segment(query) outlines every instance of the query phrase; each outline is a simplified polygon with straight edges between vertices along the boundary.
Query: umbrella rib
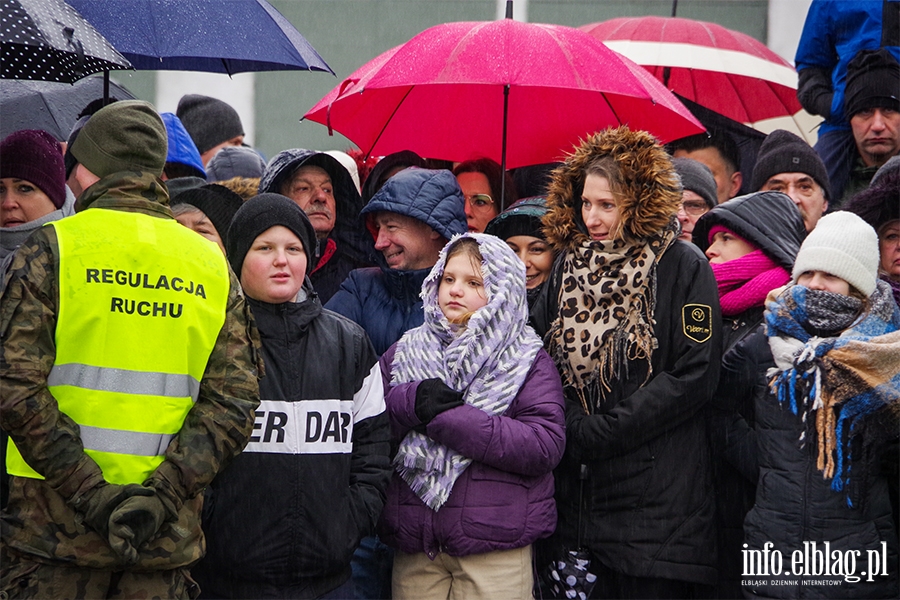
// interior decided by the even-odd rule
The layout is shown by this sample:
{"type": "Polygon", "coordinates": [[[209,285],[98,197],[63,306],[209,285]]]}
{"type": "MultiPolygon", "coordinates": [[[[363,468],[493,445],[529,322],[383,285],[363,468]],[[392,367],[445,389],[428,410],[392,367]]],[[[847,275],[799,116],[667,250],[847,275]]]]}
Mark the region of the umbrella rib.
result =
{"type": "Polygon", "coordinates": [[[400,101],[396,105],[390,115],[385,121],[381,129],[366,154],[366,159],[368,159],[372,151],[379,141],[381,137],[399,109],[403,104],[410,93],[415,86],[410,86],[400,101]]]}

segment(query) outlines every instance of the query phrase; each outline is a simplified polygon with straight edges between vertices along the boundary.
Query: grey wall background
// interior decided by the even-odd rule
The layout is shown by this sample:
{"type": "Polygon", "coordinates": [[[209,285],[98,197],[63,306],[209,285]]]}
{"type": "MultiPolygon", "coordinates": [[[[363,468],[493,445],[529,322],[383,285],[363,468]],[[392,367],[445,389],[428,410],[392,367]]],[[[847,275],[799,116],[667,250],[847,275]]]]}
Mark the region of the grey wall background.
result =
{"type": "MultiPolygon", "coordinates": [[[[269,0],[309,40],[335,72],[337,78],[325,73],[293,72],[257,73],[255,79],[255,146],[269,158],[282,149],[294,147],[345,150],[354,145],[338,133],[329,138],[325,127],[317,123],[299,121],[300,117],[340,81],[373,57],[407,40],[426,28],[445,22],[495,19],[497,7],[495,0],[269,0]]],[[[671,16],[673,0],[529,0],[527,7],[528,21],[576,26],[618,17],[652,15],[671,16]]],[[[714,22],[749,35],[766,44],[768,0],[677,0],[677,16],[714,22]]],[[[129,75],[113,77],[140,98],[153,102],[156,94],[156,72],[137,72],[129,75]]]]}

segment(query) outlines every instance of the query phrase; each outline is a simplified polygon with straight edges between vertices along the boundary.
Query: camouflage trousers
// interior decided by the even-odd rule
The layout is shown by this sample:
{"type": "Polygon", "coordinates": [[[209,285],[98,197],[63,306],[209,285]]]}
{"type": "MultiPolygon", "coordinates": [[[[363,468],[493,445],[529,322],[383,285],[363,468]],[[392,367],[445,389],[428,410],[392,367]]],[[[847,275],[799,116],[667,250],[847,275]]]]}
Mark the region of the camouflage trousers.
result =
{"type": "Polygon", "coordinates": [[[199,595],[199,587],[191,577],[188,568],[151,572],[111,571],[54,565],[42,563],[4,553],[2,566],[0,570],[0,600],[26,599],[193,599],[199,595]]]}

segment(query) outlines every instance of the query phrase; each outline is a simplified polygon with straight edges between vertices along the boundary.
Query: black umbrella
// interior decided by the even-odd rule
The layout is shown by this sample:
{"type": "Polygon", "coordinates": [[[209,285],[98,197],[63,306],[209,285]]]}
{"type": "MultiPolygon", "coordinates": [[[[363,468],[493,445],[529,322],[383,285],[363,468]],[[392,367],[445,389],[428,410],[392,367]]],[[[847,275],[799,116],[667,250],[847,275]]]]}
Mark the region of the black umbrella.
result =
{"type": "Polygon", "coordinates": [[[0,29],[0,63],[2,67],[0,78],[50,81],[71,83],[93,73],[112,70],[130,69],[132,65],[73,8],[61,0],[0,0],[2,12],[2,25],[0,29]]]}
{"type": "MultiPolygon", "coordinates": [[[[0,80],[0,139],[16,131],[23,129],[43,129],[61,141],[66,140],[80,112],[91,102],[104,96],[103,77],[95,76],[81,79],[73,85],[53,82],[10,80],[0,80]]],[[[110,96],[120,100],[136,98],[129,90],[111,81],[110,96]]]]}
{"type": "Polygon", "coordinates": [[[756,191],[749,189],[752,181],[752,174],[754,169],[759,148],[766,137],[766,134],[738,122],[676,94],[678,98],[703,125],[709,131],[718,131],[730,136],[737,146],[740,154],[740,162],[739,169],[742,174],[743,182],[739,194],[744,194],[756,191]]]}

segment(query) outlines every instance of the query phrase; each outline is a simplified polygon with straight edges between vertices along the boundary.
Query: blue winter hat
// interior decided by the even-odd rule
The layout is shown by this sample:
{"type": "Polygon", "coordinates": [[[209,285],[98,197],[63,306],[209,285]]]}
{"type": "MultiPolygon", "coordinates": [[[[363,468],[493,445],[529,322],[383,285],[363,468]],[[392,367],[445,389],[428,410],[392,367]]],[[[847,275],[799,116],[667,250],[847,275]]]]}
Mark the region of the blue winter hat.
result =
{"type": "Polygon", "coordinates": [[[160,115],[165,125],[168,142],[168,152],[166,158],[166,163],[176,163],[186,165],[197,170],[202,178],[206,179],[206,173],[197,147],[179,118],[173,113],[167,112],[160,115]]]}

